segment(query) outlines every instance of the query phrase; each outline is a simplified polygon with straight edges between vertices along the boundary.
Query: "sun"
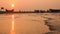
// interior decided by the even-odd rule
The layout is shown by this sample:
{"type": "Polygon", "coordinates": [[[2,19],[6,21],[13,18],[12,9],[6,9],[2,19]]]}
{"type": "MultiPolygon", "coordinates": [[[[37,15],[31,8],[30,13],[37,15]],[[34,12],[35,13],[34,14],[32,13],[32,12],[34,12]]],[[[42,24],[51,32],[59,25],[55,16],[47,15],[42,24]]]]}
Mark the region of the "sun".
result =
{"type": "Polygon", "coordinates": [[[11,7],[14,8],[14,4],[12,2],[11,7]]]}

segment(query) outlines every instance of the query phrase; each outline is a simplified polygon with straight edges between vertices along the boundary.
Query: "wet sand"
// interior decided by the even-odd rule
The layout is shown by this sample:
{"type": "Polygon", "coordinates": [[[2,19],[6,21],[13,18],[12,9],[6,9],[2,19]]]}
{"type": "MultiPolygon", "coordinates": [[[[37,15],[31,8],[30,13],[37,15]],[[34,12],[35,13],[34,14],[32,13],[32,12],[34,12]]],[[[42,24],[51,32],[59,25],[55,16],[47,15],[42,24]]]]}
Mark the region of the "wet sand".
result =
{"type": "MultiPolygon", "coordinates": [[[[60,14],[58,13],[38,13],[34,14],[33,13],[29,14],[14,14],[13,13],[14,17],[14,30],[15,34],[57,34],[58,33],[59,34],[60,32],[60,14]]],[[[0,14],[0,33],[5,34],[3,33],[8,34],[10,34],[11,29],[12,15],[12,14],[8,14],[9,15],[3,14],[4,15],[0,14]]]]}

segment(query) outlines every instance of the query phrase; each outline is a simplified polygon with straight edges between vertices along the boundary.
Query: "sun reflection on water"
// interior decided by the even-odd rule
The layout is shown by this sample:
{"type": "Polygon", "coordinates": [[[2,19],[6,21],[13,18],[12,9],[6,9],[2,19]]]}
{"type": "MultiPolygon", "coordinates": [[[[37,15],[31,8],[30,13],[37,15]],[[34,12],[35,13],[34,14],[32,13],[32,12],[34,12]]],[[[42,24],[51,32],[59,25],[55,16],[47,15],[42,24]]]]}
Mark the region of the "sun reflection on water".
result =
{"type": "Polygon", "coordinates": [[[15,34],[14,29],[14,15],[12,15],[12,23],[11,30],[11,34],[15,34]]]}

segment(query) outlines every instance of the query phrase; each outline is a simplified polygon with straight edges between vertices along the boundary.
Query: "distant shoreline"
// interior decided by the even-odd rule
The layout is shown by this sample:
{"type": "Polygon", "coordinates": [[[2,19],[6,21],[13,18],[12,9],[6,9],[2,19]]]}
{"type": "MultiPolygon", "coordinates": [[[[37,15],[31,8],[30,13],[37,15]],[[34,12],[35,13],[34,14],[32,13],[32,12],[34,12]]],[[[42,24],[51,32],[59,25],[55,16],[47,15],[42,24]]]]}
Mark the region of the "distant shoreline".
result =
{"type": "MultiPolygon", "coordinates": [[[[10,14],[11,13],[11,14],[14,14],[15,13],[15,14],[18,14],[18,13],[38,13],[38,12],[0,12],[0,14],[10,14]]],[[[60,13],[60,12],[43,12],[43,13],[60,13]]],[[[39,12],[39,13],[41,13],[39,12]]]]}
{"type": "Polygon", "coordinates": [[[28,11],[14,11],[13,9],[11,10],[7,10],[7,9],[4,11],[0,11],[0,14],[9,13],[60,13],[60,9],[50,9],[46,11],[44,10],[40,10],[28,11]]]}

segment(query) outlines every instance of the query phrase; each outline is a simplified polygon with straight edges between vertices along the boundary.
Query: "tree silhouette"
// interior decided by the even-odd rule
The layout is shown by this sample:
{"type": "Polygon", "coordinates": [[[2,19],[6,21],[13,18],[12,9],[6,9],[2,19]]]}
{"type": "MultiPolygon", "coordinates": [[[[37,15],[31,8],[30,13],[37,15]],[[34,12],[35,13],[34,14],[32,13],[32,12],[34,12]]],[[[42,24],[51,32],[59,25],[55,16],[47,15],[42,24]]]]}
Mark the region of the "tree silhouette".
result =
{"type": "Polygon", "coordinates": [[[1,12],[4,8],[5,7],[1,7],[1,12]]]}

